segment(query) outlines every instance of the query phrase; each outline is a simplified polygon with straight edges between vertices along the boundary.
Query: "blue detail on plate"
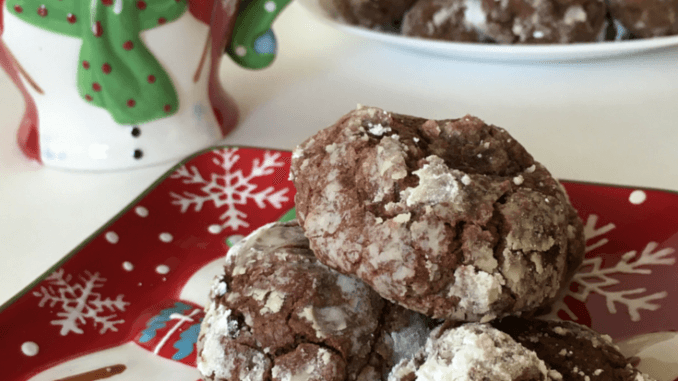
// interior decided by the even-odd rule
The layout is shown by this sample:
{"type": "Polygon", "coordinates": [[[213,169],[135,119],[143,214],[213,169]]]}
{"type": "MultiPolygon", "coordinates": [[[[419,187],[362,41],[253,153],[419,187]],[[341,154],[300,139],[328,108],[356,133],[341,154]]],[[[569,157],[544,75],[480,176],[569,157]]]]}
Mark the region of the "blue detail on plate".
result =
{"type": "Polygon", "coordinates": [[[179,313],[183,314],[183,312],[192,308],[192,307],[186,304],[179,302],[175,302],[174,307],[165,309],[161,311],[158,315],[154,317],[146,323],[147,328],[143,330],[139,342],[144,343],[149,341],[155,337],[158,329],[164,328],[166,323],[170,320],[170,315],[174,313],[179,313]]]}
{"type": "Polygon", "coordinates": [[[173,347],[178,350],[171,358],[178,361],[183,359],[192,353],[194,349],[194,345],[197,341],[200,329],[200,323],[202,320],[201,318],[199,322],[189,327],[186,331],[182,332],[180,336],[180,340],[175,343],[173,347]]]}
{"type": "Polygon", "coordinates": [[[254,42],[253,48],[256,53],[261,55],[266,54],[275,54],[276,50],[276,40],[272,30],[270,28],[269,30],[257,38],[254,42]]]}

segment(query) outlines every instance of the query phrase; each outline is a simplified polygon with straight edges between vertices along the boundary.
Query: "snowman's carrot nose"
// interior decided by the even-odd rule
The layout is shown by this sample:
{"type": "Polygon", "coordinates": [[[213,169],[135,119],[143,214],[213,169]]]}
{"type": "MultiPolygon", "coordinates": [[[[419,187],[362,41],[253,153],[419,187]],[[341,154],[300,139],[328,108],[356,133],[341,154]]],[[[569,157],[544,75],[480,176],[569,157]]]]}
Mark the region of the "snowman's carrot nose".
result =
{"type": "Polygon", "coordinates": [[[2,47],[7,54],[12,63],[23,77],[24,77],[31,87],[32,87],[40,94],[44,94],[44,92],[37,84],[28,73],[22,66],[9,49],[4,43],[0,36],[0,43],[2,47]]]}
{"type": "Polygon", "coordinates": [[[126,369],[126,366],[122,364],[116,364],[87,372],[67,377],[56,381],[91,381],[103,379],[108,378],[121,373],[126,369]]]}
{"type": "Polygon", "coordinates": [[[226,51],[232,59],[241,66],[252,69],[260,69],[269,66],[275,58],[277,44],[273,33],[271,29],[271,25],[277,16],[291,0],[253,0],[239,13],[235,23],[231,42],[226,51]]]}

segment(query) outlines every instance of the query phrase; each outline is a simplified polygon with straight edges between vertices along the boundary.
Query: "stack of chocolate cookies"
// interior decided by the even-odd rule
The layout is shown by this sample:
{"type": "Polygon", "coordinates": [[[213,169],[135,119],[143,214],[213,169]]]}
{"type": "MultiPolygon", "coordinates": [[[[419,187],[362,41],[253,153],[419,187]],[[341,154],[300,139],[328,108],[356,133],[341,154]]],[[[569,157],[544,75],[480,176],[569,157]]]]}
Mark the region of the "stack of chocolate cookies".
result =
{"type": "Polygon", "coordinates": [[[265,225],[228,250],[224,273],[214,280],[199,339],[198,367],[206,381],[248,381],[580,380],[652,380],[635,369],[613,345],[610,338],[572,322],[545,320],[534,317],[556,300],[582,262],[584,254],[583,225],[560,183],[504,130],[470,116],[453,120],[428,120],[361,106],[307,140],[294,150],[290,176],[296,188],[297,221],[265,225]]]}

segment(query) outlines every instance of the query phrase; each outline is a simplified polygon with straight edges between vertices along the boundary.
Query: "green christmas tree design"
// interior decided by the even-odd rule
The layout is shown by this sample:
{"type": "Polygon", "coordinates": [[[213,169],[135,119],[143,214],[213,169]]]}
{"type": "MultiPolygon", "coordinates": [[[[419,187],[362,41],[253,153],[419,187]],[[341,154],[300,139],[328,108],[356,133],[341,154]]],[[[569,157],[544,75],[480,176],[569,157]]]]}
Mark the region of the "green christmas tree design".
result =
{"type": "Polygon", "coordinates": [[[125,125],[139,124],[174,114],[178,109],[179,103],[176,91],[168,75],[140,38],[140,32],[177,19],[187,10],[186,0],[8,0],[7,8],[24,21],[41,28],[73,37],[81,38],[83,42],[77,65],[78,90],[84,100],[96,106],[106,109],[117,123],[125,125]]]}

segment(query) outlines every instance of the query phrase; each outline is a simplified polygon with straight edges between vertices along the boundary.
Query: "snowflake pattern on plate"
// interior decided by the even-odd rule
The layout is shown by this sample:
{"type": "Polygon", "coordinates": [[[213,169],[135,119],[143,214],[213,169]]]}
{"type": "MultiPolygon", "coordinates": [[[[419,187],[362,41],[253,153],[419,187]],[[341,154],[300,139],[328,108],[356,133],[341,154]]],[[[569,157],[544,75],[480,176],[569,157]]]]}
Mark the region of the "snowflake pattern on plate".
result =
{"type": "Polygon", "coordinates": [[[217,166],[218,172],[203,175],[198,167],[183,165],[172,174],[169,178],[181,180],[183,184],[195,186],[196,192],[185,191],[180,194],[174,192],[170,193],[173,198],[172,204],[180,206],[182,214],[192,207],[194,212],[200,212],[205,204],[212,204],[216,209],[224,208],[225,210],[219,218],[222,222],[210,225],[208,229],[211,233],[216,234],[227,228],[235,231],[243,227],[250,227],[247,221],[248,215],[238,208],[250,201],[254,201],[261,210],[269,205],[277,209],[281,208],[283,203],[289,201],[287,188],[276,191],[272,185],[263,189],[252,181],[256,179],[269,176],[274,173],[275,169],[285,166],[285,162],[281,160],[281,153],[265,151],[263,161],[257,158],[253,159],[252,168],[246,176],[243,171],[237,149],[233,149],[220,149],[212,151],[214,156],[212,162],[217,166]]]}
{"type": "MultiPolygon", "coordinates": [[[[124,371],[115,379],[156,381],[197,379],[194,343],[202,313],[198,311],[214,274],[221,269],[224,254],[230,246],[259,226],[273,221],[294,219],[293,201],[295,190],[288,178],[291,153],[259,149],[218,147],[187,159],[178,170],[170,171],[124,210],[13,300],[0,308],[0,326],[13,328],[0,331],[0,341],[7,349],[0,358],[3,379],[22,381],[69,379],[85,373],[105,370],[108,377],[124,371]],[[155,336],[143,343],[139,340],[160,315],[165,323],[154,326],[155,336]],[[118,239],[114,245],[105,236],[113,231],[118,239]],[[160,264],[170,270],[163,275],[156,270],[160,264]],[[164,233],[171,234],[172,240],[159,238],[164,233]],[[210,229],[210,225],[216,226],[222,234],[210,229]],[[226,222],[239,226],[235,231],[226,222]]],[[[678,247],[678,193],[643,188],[645,201],[635,204],[629,196],[640,189],[564,181],[573,204],[587,224],[588,249],[586,262],[563,301],[574,317],[561,308],[557,313],[561,319],[573,319],[634,346],[628,356],[638,356],[649,372],[658,361],[668,365],[658,381],[678,381],[678,358],[664,337],[678,330],[678,262],[673,250],[678,247]],[[625,302],[638,303],[639,322],[631,320],[635,305],[614,300],[613,293],[621,291],[625,302]]]]}
{"type": "MultiPolygon", "coordinates": [[[[641,320],[640,310],[655,311],[661,307],[658,301],[667,297],[669,292],[664,291],[647,294],[647,289],[642,287],[627,289],[610,289],[622,282],[613,275],[626,274],[651,275],[652,271],[648,266],[669,266],[676,263],[676,259],[670,256],[676,251],[670,247],[655,251],[658,246],[658,242],[649,242],[640,254],[635,250],[624,253],[616,264],[606,267],[602,264],[606,253],[599,253],[595,256],[585,259],[580,269],[573,277],[571,287],[564,297],[560,299],[553,310],[556,315],[561,311],[565,313],[570,320],[577,320],[577,316],[563,300],[569,296],[580,302],[586,302],[591,294],[594,293],[604,297],[607,309],[610,314],[617,314],[617,304],[623,305],[627,308],[631,321],[637,322],[641,320]]],[[[591,213],[587,218],[584,230],[586,241],[586,254],[606,245],[610,239],[601,236],[614,230],[616,226],[612,223],[597,227],[599,216],[591,213]]]]}
{"type": "Polygon", "coordinates": [[[39,291],[33,292],[34,296],[41,298],[39,302],[40,307],[47,305],[54,307],[59,305],[62,311],[55,314],[62,319],[51,320],[52,325],[61,326],[60,335],[65,336],[72,332],[78,334],[84,333],[82,326],[89,320],[96,326],[100,326],[99,333],[103,334],[108,331],[117,331],[116,324],[125,323],[123,319],[114,320],[117,316],[114,312],[105,316],[106,312],[118,311],[123,312],[129,303],[123,300],[124,295],[120,294],[114,299],[108,298],[102,299],[101,295],[93,290],[101,288],[106,280],[96,273],[85,272],[84,276],[79,277],[80,283],[71,283],[73,277],[69,274],[64,275],[63,269],[59,269],[50,275],[46,280],[50,285],[42,286],[39,291]]]}

